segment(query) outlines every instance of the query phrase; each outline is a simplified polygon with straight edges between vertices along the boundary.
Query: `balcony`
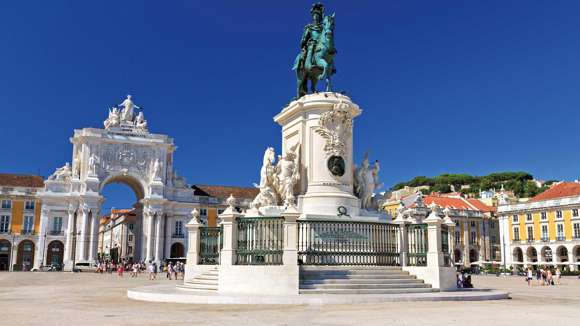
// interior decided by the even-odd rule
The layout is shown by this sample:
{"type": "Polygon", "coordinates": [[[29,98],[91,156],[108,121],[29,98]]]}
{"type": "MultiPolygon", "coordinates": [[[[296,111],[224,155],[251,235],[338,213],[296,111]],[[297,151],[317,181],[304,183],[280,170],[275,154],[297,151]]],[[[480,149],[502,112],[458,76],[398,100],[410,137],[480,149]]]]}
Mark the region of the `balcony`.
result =
{"type": "Polygon", "coordinates": [[[565,237],[562,235],[558,235],[556,238],[557,241],[565,241],[565,237]]]}
{"type": "Polygon", "coordinates": [[[62,236],[64,235],[64,231],[60,230],[52,230],[48,232],[48,235],[53,236],[62,236]]]}
{"type": "Polygon", "coordinates": [[[526,242],[529,243],[533,243],[534,242],[534,238],[528,238],[526,242]]]}
{"type": "Polygon", "coordinates": [[[33,235],[35,234],[34,230],[28,230],[24,229],[20,231],[20,234],[23,235],[33,235]]]}
{"type": "Polygon", "coordinates": [[[549,238],[547,236],[543,236],[541,239],[542,242],[549,242],[549,238]]]}
{"type": "Polygon", "coordinates": [[[10,234],[13,232],[10,230],[0,230],[0,234],[10,234]]]}
{"type": "Polygon", "coordinates": [[[172,233],[172,238],[179,238],[177,239],[185,238],[185,234],[183,233],[174,233],[173,235],[172,233]]]}

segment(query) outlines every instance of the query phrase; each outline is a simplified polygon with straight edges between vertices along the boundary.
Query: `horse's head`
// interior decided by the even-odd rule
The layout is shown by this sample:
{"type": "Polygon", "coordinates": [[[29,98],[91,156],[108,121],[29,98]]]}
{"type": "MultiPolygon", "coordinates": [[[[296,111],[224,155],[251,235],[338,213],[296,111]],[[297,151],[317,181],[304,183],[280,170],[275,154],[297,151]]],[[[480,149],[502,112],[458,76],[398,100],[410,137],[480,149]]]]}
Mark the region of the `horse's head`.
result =
{"type": "Polygon", "coordinates": [[[268,147],[265,152],[263,159],[263,165],[269,165],[273,163],[275,159],[275,152],[273,148],[272,147],[268,147]]]}
{"type": "Polygon", "coordinates": [[[324,31],[328,32],[332,32],[334,31],[335,23],[335,13],[331,14],[333,15],[325,16],[323,22],[323,27],[324,31]]]}

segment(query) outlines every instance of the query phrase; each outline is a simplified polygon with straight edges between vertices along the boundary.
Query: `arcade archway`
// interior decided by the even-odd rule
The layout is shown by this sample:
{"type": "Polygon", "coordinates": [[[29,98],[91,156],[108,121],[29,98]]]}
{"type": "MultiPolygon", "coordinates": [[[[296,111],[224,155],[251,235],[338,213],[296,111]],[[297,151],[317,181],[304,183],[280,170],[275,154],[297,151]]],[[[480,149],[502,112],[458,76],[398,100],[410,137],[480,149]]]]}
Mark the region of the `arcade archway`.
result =
{"type": "Polygon", "coordinates": [[[10,259],[12,247],[11,243],[7,240],[0,240],[0,271],[8,271],[10,268],[10,259]]]}
{"type": "Polygon", "coordinates": [[[184,256],[184,247],[182,243],[177,242],[172,244],[170,252],[170,258],[183,258],[184,256]]]}
{"type": "Polygon", "coordinates": [[[56,267],[59,271],[63,267],[64,249],[64,244],[58,240],[54,240],[49,243],[47,249],[47,260],[46,258],[47,265],[51,265],[56,267]]]}
{"type": "Polygon", "coordinates": [[[32,241],[28,240],[23,240],[18,245],[16,269],[22,271],[30,271],[33,267],[35,251],[35,245],[32,241]]]}

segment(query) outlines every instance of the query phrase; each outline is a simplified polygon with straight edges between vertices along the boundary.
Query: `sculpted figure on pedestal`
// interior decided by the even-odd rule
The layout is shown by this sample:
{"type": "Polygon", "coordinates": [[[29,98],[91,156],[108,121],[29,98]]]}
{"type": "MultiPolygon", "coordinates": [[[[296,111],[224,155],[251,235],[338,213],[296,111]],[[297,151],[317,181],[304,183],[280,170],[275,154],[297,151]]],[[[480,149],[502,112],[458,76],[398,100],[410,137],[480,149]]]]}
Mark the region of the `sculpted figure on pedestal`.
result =
{"type": "Polygon", "coordinates": [[[129,122],[133,122],[134,116],[134,110],[135,108],[139,109],[141,108],[133,103],[131,95],[127,95],[127,98],[118,106],[122,106],[123,108],[121,112],[121,120],[129,122]]]}
{"type": "Polygon", "coordinates": [[[334,45],[334,13],[330,16],[324,16],[324,7],[320,2],[312,5],[310,12],[312,16],[312,23],[306,25],[300,42],[300,52],[296,58],[292,69],[296,71],[297,79],[297,99],[307,94],[308,90],[307,83],[311,81],[311,92],[316,92],[316,85],[319,80],[326,80],[326,91],[331,91],[331,85],[330,78],[336,71],[333,63],[336,52],[334,45]]]}
{"type": "Polygon", "coordinates": [[[152,164],[150,171],[150,179],[153,180],[160,180],[161,178],[160,171],[161,173],[161,167],[162,163],[156,158],[154,162],[152,164]]]}
{"type": "Polygon", "coordinates": [[[380,166],[378,161],[371,167],[369,163],[368,153],[366,153],[361,166],[355,169],[354,182],[355,180],[355,192],[361,200],[361,208],[367,210],[376,210],[376,204],[373,200],[373,196],[375,191],[383,186],[383,184],[379,182],[378,174],[380,170],[380,166]]]}
{"type": "Polygon", "coordinates": [[[112,127],[116,127],[119,126],[120,122],[120,113],[118,109],[116,108],[111,108],[113,109],[109,109],[109,113],[108,117],[104,122],[105,129],[108,129],[112,127]]]}
{"type": "Polygon", "coordinates": [[[299,163],[300,155],[300,144],[298,143],[289,148],[284,156],[279,156],[278,162],[276,166],[276,179],[277,191],[281,198],[285,206],[295,205],[294,187],[300,178],[300,167],[299,163]]]}
{"type": "Polygon", "coordinates": [[[88,166],[89,172],[89,176],[96,176],[97,172],[96,172],[98,161],[99,163],[99,159],[95,154],[91,154],[89,158],[88,166]]]}
{"type": "Polygon", "coordinates": [[[274,181],[275,168],[274,166],[275,156],[275,152],[272,147],[268,147],[265,151],[263,158],[263,163],[260,172],[260,184],[255,186],[260,188],[260,192],[252,202],[251,207],[256,209],[263,206],[276,206],[278,202],[277,196],[275,192],[274,181]]]}
{"type": "Polygon", "coordinates": [[[69,181],[71,177],[72,173],[71,168],[69,163],[67,161],[63,167],[56,169],[54,173],[50,176],[49,176],[48,180],[65,181],[69,181]]]}
{"type": "Polygon", "coordinates": [[[135,120],[135,127],[140,131],[147,131],[148,126],[147,122],[144,118],[143,112],[139,112],[135,120]]]}

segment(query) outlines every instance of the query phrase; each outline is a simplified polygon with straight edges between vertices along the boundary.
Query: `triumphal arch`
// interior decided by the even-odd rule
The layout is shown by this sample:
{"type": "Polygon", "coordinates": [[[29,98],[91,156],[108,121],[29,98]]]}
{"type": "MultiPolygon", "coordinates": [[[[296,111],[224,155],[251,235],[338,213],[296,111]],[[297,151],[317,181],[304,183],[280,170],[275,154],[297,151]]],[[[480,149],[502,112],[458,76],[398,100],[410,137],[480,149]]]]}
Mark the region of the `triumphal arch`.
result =
{"type": "Polygon", "coordinates": [[[199,206],[194,200],[193,190],[187,184],[185,178],[178,176],[173,167],[173,154],[176,148],[172,138],[166,135],[149,133],[148,124],[140,107],[134,104],[130,95],[120,104],[110,109],[103,128],[86,128],[74,130],[74,134],[70,139],[72,146],[72,160],[56,170],[45,182],[45,189],[39,195],[43,203],[40,224],[40,239],[35,263],[37,267],[43,265],[44,249],[47,243],[57,240],[64,243],[64,268],[69,271],[77,263],[91,263],[97,260],[99,225],[102,204],[105,198],[100,194],[106,185],[112,183],[125,183],[134,191],[138,200],[134,207],[137,215],[135,247],[133,256],[135,260],[160,261],[168,257],[171,227],[168,222],[179,218],[186,222],[192,209],[199,206]],[[60,222],[62,231],[55,232],[60,222]]]}

